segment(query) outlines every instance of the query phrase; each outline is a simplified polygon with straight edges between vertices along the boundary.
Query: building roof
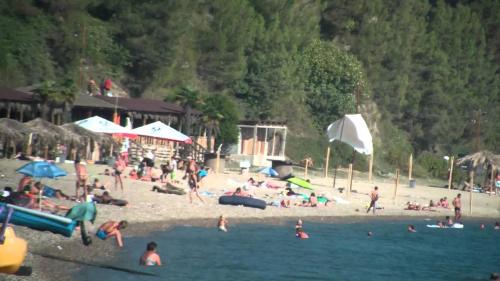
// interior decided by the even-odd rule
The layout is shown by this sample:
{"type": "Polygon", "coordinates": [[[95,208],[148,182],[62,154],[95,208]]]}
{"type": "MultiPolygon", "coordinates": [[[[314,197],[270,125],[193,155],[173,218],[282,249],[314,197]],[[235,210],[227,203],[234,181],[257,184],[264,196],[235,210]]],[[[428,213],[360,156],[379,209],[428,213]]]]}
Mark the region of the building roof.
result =
{"type": "Polygon", "coordinates": [[[183,114],[183,108],[175,104],[169,103],[164,102],[160,100],[146,99],[141,98],[141,99],[124,98],[118,97],[96,96],[96,98],[100,99],[109,103],[115,104],[117,101],[117,105],[129,111],[135,111],[157,113],[164,113],[183,114]]]}
{"type": "Polygon", "coordinates": [[[28,93],[14,89],[4,87],[0,86],[0,100],[7,101],[17,102],[32,103],[34,102],[32,95],[28,93]]]}
{"type": "MultiPolygon", "coordinates": [[[[113,109],[115,108],[115,104],[95,97],[96,96],[92,96],[84,94],[78,94],[75,100],[74,105],[76,107],[100,108],[109,109],[113,109]]],[[[123,107],[117,106],[117,109],[124,109],[123,107]]]]}
{"type": "Polygon", "coordinates": [[[240,120],[238,124],[241,125],[248,125],[253,126],[257,125],[270,126],[286,126],[287,122],[286,120],[240,120]]]}

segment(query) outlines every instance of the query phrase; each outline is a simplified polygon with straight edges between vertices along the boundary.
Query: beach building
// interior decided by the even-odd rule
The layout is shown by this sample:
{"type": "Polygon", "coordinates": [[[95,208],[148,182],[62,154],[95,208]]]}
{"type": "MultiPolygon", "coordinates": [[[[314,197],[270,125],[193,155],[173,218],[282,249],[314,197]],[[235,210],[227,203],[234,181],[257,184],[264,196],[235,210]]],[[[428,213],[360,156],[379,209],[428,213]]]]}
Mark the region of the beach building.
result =
{"type": "Polygon", "coordinates": [[[239,131],[238,144],[233,146],[230,148],[231,158],[237,161],[248,161],[254,166],[271,166],[271,161],[276,160],[285,161],[285,151],[287,131],[286,121],[272,121],[242,120],[238,126],[239,131]]]}

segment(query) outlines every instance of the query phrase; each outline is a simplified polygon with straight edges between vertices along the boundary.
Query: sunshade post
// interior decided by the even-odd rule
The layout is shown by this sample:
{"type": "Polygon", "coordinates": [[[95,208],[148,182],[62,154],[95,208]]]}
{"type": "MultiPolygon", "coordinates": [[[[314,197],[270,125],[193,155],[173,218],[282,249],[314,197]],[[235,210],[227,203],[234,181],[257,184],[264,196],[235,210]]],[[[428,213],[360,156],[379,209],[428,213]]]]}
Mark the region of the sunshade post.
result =
{"type": "Polygon", "coordinates": [[[397,202],[397,195],[399,183],[399,179],[400,175],[399,176],[400,170],[398,169],[396,169],[396,175],[395,184],[394,195],[393,200],[395,205],[397,202]]]}
{"type": "Polygon", "coordinates": [[[219,174],[220,160],[220,150],[217,150],[216,155],[216,174],[219,174]]]}
{"type": "Polygon", "coordinates": [[[470,214],[472,214],[472,197],[474,182],[474,170],[472,170],[470,174],[470,203],[469,201],[470,209],[470,214]]]}
{"type": "Polygon", "coordinates": [[[348,199],[350,198],[350,194],[352,185],[352,175],[353,175],[352,171],[353,167],[352,163],[349,164],[348,175],[348,183],[347,194],[346,192],[347,196],[347,200],[348,199]]]}
{"type": "Polygon", "coordinates": [[[304,178],[307,178],[308,176],[308,167],[309,159],[308,156],[305,160],[305,167],[304,174],[304,178]]]}
{"type": "Polygon", "coordinates": [[[449,191],[451,189],[453,173],[454,163],[454,156],[451,157],[450,166],[450,170],[448,180],[448,187],[449,191]]]}
{"type": "Polygon", "coordinates": [[[324,177],[327,178],[328,176],[328,170],[330,154],[330,147],[328,144],[327,148],[325,165],[324,177]]]}
{"type": "Polygon", "coordinates": [[[408,176],[408,180],[411,180],[412,178],[413,161],[413,154],[411,153],[409,157],[409,163],[408,176]]]}
{"type": "Polygon", "coordinates": [[[491,172],[490,187],[490,191],[489,196],[491,196],[493,192],[494,188],[496,188],[495,182],[495,178],[494,171],[496,170],[496,166],[492,163],[491,164],[491,172]]]}
{"type": "Polygon", "coordinates": [[[41,189],[39,191],[39,203],[38,201],[39,205],[39,211],[41,211],[42,207],[41,208],[42,202],[42,195],[44,187],[41,183],[40,186],[41,184],[41,189]]]}
{"type": "MultiPolygon", "coordinates": [[[[341,143],[342,139],[343,131],[345,119],[345,115],[342,119],[342,123],[340,136],[339,140],[341,143]]],[[[336,184],[336,177],[337,173],[338,165],[336,165],[334,175],[333,188],[335,188],[336,184]]]]}

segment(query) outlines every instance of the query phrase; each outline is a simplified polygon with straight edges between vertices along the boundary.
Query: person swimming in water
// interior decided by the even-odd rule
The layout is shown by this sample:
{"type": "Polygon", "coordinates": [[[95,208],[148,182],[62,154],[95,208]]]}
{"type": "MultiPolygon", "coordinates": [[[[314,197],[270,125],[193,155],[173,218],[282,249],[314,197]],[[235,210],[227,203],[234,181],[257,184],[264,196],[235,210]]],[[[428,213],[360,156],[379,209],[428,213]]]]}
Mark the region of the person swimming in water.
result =
{"type": "Polygon", "coordinates": [[[407,226],[409,227],[407,228],[408,232],[414,232],[412,233],[417,232],[415,226],[411,224],[407,226]]]}
{"type": "Polygon", "coordinates": [[[160,256],[156,253],[157,244],[154,242],[149,242],[147,245],[147,249],[141,257],[139,261],[139,265],[146,266],[161,266],[162,264],[160,256]]]}
{"type": "Polygon", "coordinates": [[[227,219],[223,216],[225,215],[221,215],[219,218],[217,226],[218,226],[219,231],[227,232],[227,228],[226,226],[228,223],[227,219]]]}
{"type": "Polygon", "coordinates": [[[299,219],[296,224],[295,227],[295,229],[298,229],[303,227],[303,223],[301,219],[299,219]]]}
{"type": "Polygon", "coordinates": [[[296,231],[296,237],[300,239],[307,239],[309,238],[308,234],[304,232],[302,228],[297,228],[296,231]]]}

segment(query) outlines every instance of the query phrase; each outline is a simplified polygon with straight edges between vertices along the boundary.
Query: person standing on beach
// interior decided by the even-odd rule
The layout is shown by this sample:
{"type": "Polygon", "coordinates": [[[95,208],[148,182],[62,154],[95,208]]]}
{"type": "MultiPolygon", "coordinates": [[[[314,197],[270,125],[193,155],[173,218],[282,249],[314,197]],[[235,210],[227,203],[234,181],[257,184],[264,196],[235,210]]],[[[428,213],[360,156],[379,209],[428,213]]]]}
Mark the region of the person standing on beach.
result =
{"type": "Polygon", "coordinates": [[[156,253],[157,244],[154,242],[150,242],[147,244],[147,248],[143,255],[142,255],[140,259],[139,264],[143,266],[160,266],[162,265],[160,256],[156,253]]]}
{"type": "Polygon", "coordinates": [[[114,221],[108,221],[101,225],[96,233],[97,237],[103,240],[105,240],[110,237],[116,237],[116,240],[119,247],[123,247],[122,235],[120,231],[120,230],[124,229],[128,226],[128,222],[126,221],[122,221],[118,222],[114,221]]]}
{"type": "Polygon", "coordinates": [[[116,191],[118,183],[120,184],[121,190],[123,193],[123,184],[121,175],[124,171],[126,166],[125,162],[121,155],[118,155],[114,165],[115,189],[116,191]]]}
{"type": "Polygon", "coordinates": [[[81,162],[79,157],[76,157],[74,164],[75,168],[76,176],[76,190],[75,194],[77,201],[79,197],[79,190],[81,186],[83,188],[84,200],[87,198],[87,191],[86,187],[87,183],[88,175],[86,167],[81,162]]]}
{"type": "Polygon", "coordinates": [[[379,197],[378,192],[378,188],[379,187],[375,186],[373,191],[370,194],[371,201],[366,213],[369,213],[370,209],[374,208],[373,209],[373,214],[375,214],[376,210],[376,203],[379,197]]]}
{"type": "Polygon", "coordinates": [[[190,161],[188,164],[186,172],[187,176],[188,184],[190,188],[189,197],[190,203],[193,203],[193,194],[194,192],[203,204],[205,202],[204,201],[199,194],[198,189],[199,189],[198,174],[198,167],[194,159],[190,159],[190,161]]]}
{"type": "Polygon", "coordinates": [[[455,214],[455,218],[454,220],[455,222],[459,222],[461,218],[461,194],[459,193],[454,199],[452,202],[452,204],[454,207],[455,214]]]}

